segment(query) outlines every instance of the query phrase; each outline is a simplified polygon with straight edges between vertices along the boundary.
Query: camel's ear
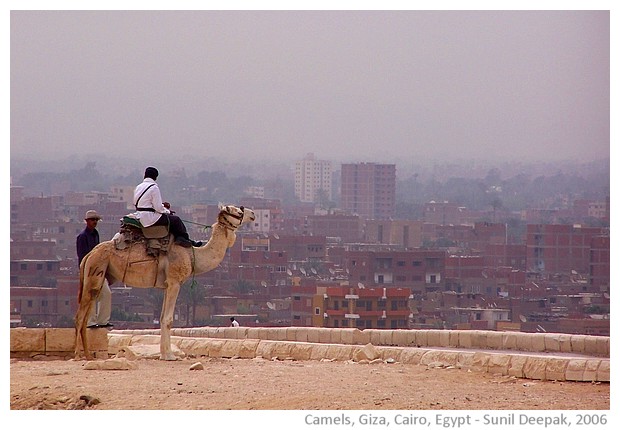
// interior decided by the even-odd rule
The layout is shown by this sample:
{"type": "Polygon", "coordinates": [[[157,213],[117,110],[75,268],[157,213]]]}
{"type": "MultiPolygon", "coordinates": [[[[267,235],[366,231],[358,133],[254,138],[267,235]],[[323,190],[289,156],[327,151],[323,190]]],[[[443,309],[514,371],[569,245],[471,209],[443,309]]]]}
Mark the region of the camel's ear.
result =
{"type": "Polygon", "coordinates": [[[222,211],[220,210],[222,210],[224,206],[223,203],[219,202],[218,203],[218,210],[222,211]]]}

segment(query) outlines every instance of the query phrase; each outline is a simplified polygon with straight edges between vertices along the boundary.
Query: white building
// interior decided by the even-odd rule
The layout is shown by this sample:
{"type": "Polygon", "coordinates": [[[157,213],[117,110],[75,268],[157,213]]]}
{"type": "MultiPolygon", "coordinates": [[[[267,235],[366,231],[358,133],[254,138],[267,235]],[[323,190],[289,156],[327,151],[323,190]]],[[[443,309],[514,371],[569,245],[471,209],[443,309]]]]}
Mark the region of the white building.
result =
{"type": "Polygon", "coordinates": [[[311,202],[318,203],[332,200],[332,168],[331,161],[317,160],[313,153],[309,153],[303,159],[296,162],[295,171],[295,195],[302,202],[311,202]]]}

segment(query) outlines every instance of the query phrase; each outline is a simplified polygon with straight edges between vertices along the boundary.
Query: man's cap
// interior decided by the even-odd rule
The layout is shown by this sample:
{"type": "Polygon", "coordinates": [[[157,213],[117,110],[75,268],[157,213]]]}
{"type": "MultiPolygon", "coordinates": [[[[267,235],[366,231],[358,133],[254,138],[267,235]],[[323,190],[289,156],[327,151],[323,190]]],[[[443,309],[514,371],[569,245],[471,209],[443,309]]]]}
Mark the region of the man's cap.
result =
{"type": "Polygon", "coordinates": [[[85,215],[84,219],[86,220],[91,219],[100,220],[102,219],[100,215],[94,210],[88,210],[85,215]]]}

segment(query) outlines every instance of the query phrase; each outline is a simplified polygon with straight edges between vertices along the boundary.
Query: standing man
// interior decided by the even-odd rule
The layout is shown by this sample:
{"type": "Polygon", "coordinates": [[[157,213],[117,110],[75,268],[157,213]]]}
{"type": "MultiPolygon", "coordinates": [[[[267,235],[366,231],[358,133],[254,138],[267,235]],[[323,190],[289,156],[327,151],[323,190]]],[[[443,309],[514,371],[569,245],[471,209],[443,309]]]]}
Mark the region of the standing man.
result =
{"type": "MultiPolygon", "coordinates": [[[[111,312],[111,291],[107,280],[104,277],[104,282],[98,297],[96,301],[93,301],[89,314],[89,319],[87,324],[88,328],[97,328],[102,327],[111,328],[113,325],[109,323],[111,312]]],[[[100,215],[94,210],[88,210],[85,216],[86,228],[76,237],[76,247],[79,265],[82,260],[95,246],[99,244],[99,234],[96,228],[99,220],[101,219],[100,215]]]]}
{"type": "Polygon", "coordinates": [[[143,182],[137,185],[134,191],[134,203],[136,210],[136,215],[143,227],[148,227],[154,225],[168,225],[170,232],[174,235],[176,243],[184,247],[202,246],[202,242],[190,240],[187,230],[182,220],[170,210],[170,204],[162,200],[161,193],[156,182],[158,175],[158,170],[154,167],[146,167],[143,182]]]}

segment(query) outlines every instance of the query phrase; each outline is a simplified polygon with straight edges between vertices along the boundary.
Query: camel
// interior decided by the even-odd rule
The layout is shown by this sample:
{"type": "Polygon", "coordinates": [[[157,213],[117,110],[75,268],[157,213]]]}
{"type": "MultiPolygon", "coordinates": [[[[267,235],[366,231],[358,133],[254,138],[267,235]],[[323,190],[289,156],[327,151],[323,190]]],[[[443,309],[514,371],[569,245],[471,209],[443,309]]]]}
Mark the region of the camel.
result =
{"type": "Polygon", "coordinates": [[[221,206],[217,222],[212,225],[211,236],[206,244],[199,247],[186,248],[172,243],[167,253],[167,263],[163,271],[157,258],[147,255],[146,248],[143,243],[137,242],[125,249],[118,249],[113,239],[99,244],[84,257],[80,265],[80,288],[78,294],[78,308],[75,320],[76,337],[75,342],[75,358],[80,359],[80,337],[84,355],[87,360],[93,359],[87,343],[87,318],[92,301],[96,299],[102,287],[105,276],[111,286],[117,280],[133,287],[144,288],[164,288],[164,295],[160,321],[160,360],[176,360],[170,346],[170,333],[177,297],[182,283],[192,276],[207,272],[217,267],[223,259],[227,249],[233,246],[236,238],[236,232],[243,222],[255,220],[255,213],[250,209],[231,205],[221,206]]]}

